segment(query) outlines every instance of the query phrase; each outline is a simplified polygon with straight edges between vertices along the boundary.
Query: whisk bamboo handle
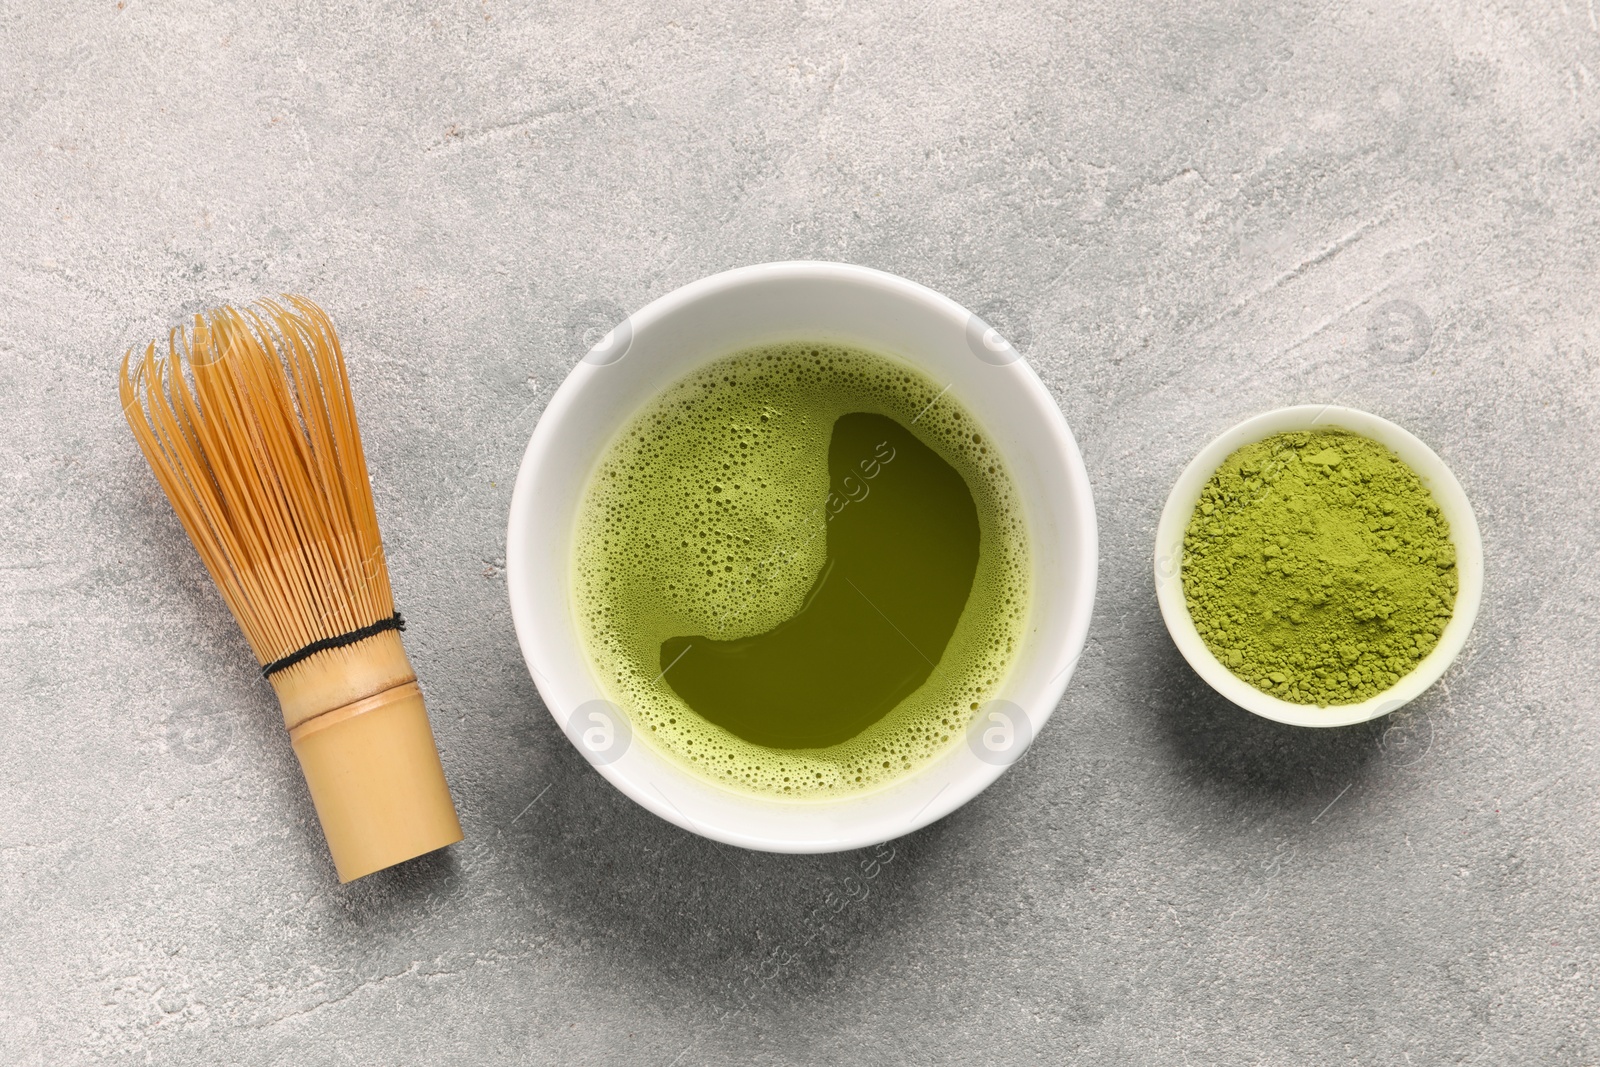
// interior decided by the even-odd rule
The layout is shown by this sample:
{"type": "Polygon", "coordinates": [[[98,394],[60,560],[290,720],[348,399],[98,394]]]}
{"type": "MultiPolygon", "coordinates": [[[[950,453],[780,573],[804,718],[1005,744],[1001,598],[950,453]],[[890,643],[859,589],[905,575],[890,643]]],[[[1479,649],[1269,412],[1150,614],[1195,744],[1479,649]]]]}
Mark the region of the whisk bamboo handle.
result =
{"type": "Polygon", "coordinates": [[[463,835],[447,786],[421,694],[398,633],[389,630],[345,647],[325,650],[270,677],[342,883],[461,840],[463,835]]]}

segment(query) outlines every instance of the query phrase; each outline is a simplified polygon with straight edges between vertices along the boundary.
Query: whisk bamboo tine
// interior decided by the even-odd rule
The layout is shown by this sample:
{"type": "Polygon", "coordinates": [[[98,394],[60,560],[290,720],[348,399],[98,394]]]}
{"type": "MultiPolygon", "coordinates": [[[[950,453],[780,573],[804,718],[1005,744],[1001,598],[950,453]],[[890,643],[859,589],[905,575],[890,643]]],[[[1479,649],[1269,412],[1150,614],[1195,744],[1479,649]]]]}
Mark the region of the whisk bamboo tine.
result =
{"type": "Polygon", "coordinates": [[[399,638],[404,619],[396,612],[344,358],[333,325],[321,308],[304,297],[287,295],[244,308],[218,307],[169,332],[164,352],[156,341],[123,354],[118,391],[130,429],[183,527],[279,697],[291,740],[304,772],[341,880],[346,881],[454,842],[462,837],[415,677],[399,638]]]}

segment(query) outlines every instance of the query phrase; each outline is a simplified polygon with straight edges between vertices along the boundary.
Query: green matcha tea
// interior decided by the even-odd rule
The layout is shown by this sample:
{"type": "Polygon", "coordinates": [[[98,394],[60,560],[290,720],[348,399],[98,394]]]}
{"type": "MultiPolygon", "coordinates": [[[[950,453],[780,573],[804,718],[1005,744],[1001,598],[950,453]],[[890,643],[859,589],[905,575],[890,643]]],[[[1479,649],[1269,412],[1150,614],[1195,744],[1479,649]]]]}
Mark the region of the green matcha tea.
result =
{"type": "Polygon", "coordinates": [[[618,435],[592,474],[577,520],[572,592],[585,648],[610,697],[633,719],[634,734],[707,779],[742,791],[799,799],[829,799],[878,787],[922,766],[961,738],[976,707],[996,694],[1027,622],[1027,538],[1012,483],[983,431],[944,388],[894,359],[839,345],[799,343],[751,349],[708,365],[660,394],[618,435]]]}

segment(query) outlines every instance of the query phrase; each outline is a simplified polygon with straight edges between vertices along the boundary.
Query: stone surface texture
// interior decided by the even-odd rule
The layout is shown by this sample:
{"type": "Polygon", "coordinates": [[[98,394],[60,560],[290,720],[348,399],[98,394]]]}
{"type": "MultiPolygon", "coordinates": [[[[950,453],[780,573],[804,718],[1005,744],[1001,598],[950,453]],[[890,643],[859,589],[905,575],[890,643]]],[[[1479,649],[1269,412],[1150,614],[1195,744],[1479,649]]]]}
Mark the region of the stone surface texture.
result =
{"type": "Polygon", "coordinates": [[[1592,0],[1430,3],[808,2],[280,3],[0,2],[0,772],[0,1062],[10,1065],[567,1064],[1600,1064],[1600,652],[1600,19],[1592,0]],[[504,519],[519,455],[546,401],[599,327],[679,285],[732,266],[797,257],[861,262],[929,284],[991,319],[1025,351],[1078,434],[1096,490],[1102,559],[1094,629],[1076,678],[1036,746],[989,791],[944,821],[875,852],[788,858],[716,845],[655,819],[615,792],[566,742],[539,701],[515,644],[504,584],[504,519]],[[336,317],[352,367],[391,570],[468,840],[445,853],[339,888],[272,697],[123,425],[113,377],[121,352],[208,303],[283,290],[311,293],[336,317]],[[1450,462],[1475,503],[1489,559],[1485,603],[1467,650],[1440,684],[1392,719],[1330,732],[1280,727],[1225,705],[1184,665],[1153,599],[1151,537],[1167,488],[1195,450],[1239,418],[1291,402],[1336,400],[1401,422],[1450,462]]]}

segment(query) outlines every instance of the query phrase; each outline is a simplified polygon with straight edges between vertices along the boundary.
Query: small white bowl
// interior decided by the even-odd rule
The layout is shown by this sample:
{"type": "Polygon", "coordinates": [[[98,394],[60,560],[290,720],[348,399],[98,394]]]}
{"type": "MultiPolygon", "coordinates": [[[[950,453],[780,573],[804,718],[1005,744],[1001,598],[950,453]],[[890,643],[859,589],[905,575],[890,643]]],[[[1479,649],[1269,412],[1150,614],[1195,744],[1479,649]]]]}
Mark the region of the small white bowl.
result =
{"type": "Polygon", "coordinates": [[[783,852],[822,852],[858,848],[904,835],[947,814],[982,791],[1024,752],[1057,705],[1086,640],[1097,575],[1096,528],[1089,480],[1074,440],[1053,398],[1019,354],[985,322],[948,298],[896,275],[837,263],[797,262],[748,267],[705,278],[659,298],[615,326],[571,372],[552,398],[528,444],[513,492],[507,536],[507,585],[519,645],[546,707],[578,750],[619,790],[660,817],[706,837],[749,848],[783,852]],[[831,801],[793,802],[748,795],[707,782],[632,734],[625,713],[607,702],[579,639],[570,597],[573,521],[592,470],[617,433],[654,397],[704,363],[754,345],[801,338],[844,341],[900,358],[948,388],[996,445],[1017,487],[1030,540],[1033,584],[1027,632],[1009,672],[967,736],[922,770],[876,791],[831,801]]]}
{"type": "Polygon", "coordinates": [[[1483,557],[1479,529],[1466,494],[1447,466],[1427,445],[1402,428],[1382,418],[1352,408],[1312,404],[1274,410],[1239,423],[1203,448],[1182,472],[1169,495],[1157,531],[1154,559],[1157,595],[1163,617],[1174,642],[1194,670],[1221,695],[1254,714],[1287,724],[1311,727],[1338,727],[1364,722],[1388,714],[1421,694],[1442,676],[1464,646],[1480,605],[1483,579],[1483,557]],[[1362,702],[1324,707],[1288,702],[1264,692],[1237,676],[1213,655],[1197,631],[1188,610],[1181,577],[1184,535],[1204,487],[1226,458],[1240,448],[1281,432],[1342,429],[1383,443],[1409,465],[1432,494],[1449,524],[1457,555],[1458,589],[1453,613],[1434,649],[1410,672],[1386,690],[1362,702]]]}

